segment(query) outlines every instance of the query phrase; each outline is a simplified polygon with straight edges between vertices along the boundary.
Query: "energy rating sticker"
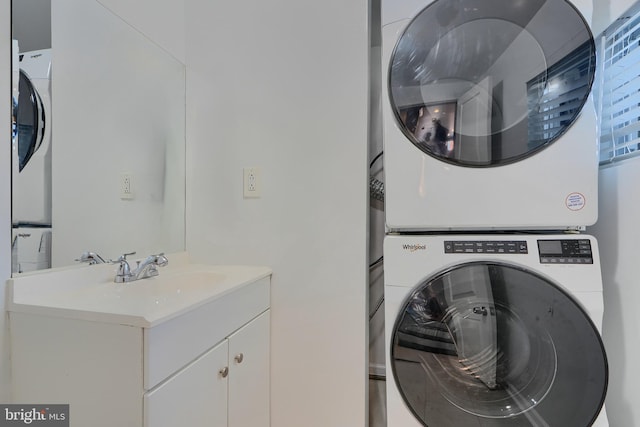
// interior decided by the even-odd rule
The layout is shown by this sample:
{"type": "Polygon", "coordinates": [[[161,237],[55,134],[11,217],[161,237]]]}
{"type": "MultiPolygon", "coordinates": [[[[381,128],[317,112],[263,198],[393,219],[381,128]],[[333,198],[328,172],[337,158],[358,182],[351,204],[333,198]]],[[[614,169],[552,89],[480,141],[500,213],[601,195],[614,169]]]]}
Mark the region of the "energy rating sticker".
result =
{"type": "Polygon", "coordinates": [[[575,211],[581,210],[585,205],[586,201],[584,196],[580,193],[575,192],[568,195],[565,200],[565,203],[568,209],[575,211]]]}

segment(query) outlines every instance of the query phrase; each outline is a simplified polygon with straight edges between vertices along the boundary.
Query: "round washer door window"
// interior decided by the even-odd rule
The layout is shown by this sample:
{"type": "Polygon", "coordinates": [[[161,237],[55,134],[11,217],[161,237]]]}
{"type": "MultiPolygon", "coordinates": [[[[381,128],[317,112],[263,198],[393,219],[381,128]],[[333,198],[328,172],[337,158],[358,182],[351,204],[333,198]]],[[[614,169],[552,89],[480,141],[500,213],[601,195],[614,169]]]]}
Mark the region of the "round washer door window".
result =
{"type": "Polygon", "coordinates": [[[584,427],[593,424],[604,402],[608,379],[608,370],[605,352],[599,333],[588,316],[570,295],[543,277],[520,267],[491,262],[474,262],[459,265],[436,275],[417,287],[402,306],[391,336],[391,364],[395,382],[406,405],[423,425],[430,427],[470,427],[543,426],[584,427]]]}
{"type": "Polygon", "coordinates": [[[535,153],[557,140],[577,118],[590,93],[595,71],[595,46],[589,26],[575,7],[565,0],[436,0],[420,12],[406,27],[393,51],[389,71],[389,97],[398,125],[410,142],[424,152],[443,161],[470,167],[491,167],[515,162],[535,153]]]}

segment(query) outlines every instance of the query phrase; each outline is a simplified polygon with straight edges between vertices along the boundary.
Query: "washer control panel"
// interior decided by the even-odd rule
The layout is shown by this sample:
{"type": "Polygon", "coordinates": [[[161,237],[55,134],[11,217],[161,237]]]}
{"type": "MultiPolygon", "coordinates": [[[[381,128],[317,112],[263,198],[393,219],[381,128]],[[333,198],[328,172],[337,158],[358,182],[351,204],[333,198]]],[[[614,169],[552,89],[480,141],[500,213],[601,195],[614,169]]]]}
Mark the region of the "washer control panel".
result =
{"type": "Polygon", "coordinates": [[[515,241],[511,240],[507,241],[485,240],[475,240],[471,241],[444,241],[444,253],[477,253],[500,254],[527,254],[528,252],[527,241],[515,241]]]}
{"type": "Polygon", "coordinates": [[[565,240],[561,239],[555,240],[548,240],[538,240],[539,257],[542,264],[593,264],[593,255],[590,240],[586,239],[579,239],[565,240]]]}

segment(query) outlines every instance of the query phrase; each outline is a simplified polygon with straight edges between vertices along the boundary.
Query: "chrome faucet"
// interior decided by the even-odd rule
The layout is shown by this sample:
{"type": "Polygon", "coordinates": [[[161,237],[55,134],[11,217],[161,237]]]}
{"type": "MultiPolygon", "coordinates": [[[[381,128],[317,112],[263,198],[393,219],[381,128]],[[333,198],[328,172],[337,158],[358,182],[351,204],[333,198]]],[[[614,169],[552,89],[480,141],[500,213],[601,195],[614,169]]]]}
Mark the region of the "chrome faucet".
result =
{"type": "Polygon", "coordinates": [[[101,256],[96,253],[92,252],[88,251],[90,252],[84,252],[79,259],[75,259],[75,261],[82,262],[88,262],[90,266],[91,265],[100,264],[105,263],[105,261],[101,256]]]}
{"type": "Polygon", "coordinates": [[[148,256],[143,262],[138,261],[136,268],[132,271],[126,257],[130,255],[134,255],[136,252],[122,254],[118,259],[109,261],[111,262],[119,264],[118,270],[114,279],[114,282],[119,283],[125,283],[159,275],[157,268],[158,266],[163,267],[168,264],[168,260],[163,253],[148,256]]]}

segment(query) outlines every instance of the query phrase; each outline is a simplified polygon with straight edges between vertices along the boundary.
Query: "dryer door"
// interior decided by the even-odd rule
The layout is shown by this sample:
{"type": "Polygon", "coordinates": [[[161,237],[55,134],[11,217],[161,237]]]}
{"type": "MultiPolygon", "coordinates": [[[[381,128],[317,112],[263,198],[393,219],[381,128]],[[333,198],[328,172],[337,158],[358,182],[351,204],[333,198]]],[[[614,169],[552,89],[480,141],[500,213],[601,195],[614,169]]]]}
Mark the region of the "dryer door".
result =
{"type": "Polygon", "coordinates": [[[45,119],[44,106],[41,98],[29,77],[24,71],[20,70],[19,89],[19,94],[16,114],[18,168],[21,172],[42,143],[45,135],[45,119]]]}
{"type": "Polygon", "coordinates": [[[566,0],[527,0],[517,1],[495,0],[436,0],[420,12],[407,26],[394,49],[389,66],[389,98],[399,127],[411,143],[424,152],[441,160],[463,166],[480,167],[497,166],[521,160],[537,152],[557,140],[577,118],[590,93],[595,71],[595,46],[589,26],[573,5],[566,0]]]}
{"type": "Polygon", "coordinates": [[[547,426],[584,427],[593,424],[603,404],[607,388],[608,370],[605,352],[599,333],[587,314],[575,300],[557,285],[535,273],[516,266],[493,262],[474,262],[459,265],[438,274],[416,287],[401,308],[391,338],[391,364],[395,382],[406,404],[421,423],[430,427],[466,427],[547,426]]]}

